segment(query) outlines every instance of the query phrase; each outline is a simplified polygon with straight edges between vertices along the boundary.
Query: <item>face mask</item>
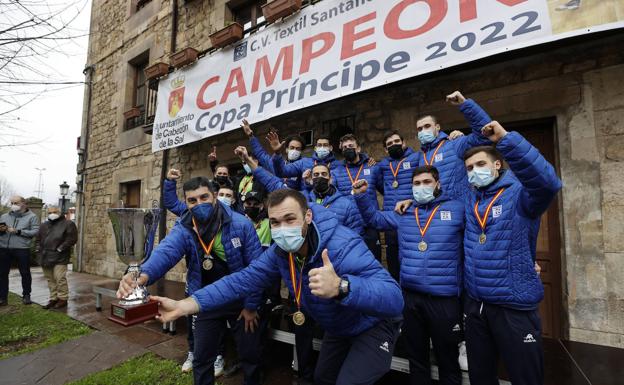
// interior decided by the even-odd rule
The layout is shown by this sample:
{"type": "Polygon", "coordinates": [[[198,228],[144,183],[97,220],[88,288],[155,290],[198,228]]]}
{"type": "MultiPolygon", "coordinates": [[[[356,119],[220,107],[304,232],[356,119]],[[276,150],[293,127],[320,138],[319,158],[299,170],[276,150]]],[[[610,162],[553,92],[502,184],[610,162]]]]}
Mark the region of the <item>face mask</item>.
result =
{"type": "Polygon", "coordinates": [[[229,177],[225,176],[216,176],[215,179],[219,185],[225,185],[227,182],[229,177]]]}
{"type": "Polygon", "coordinates": [[[261,208],[259,207],[246,207],[245,209],[245,213],[251,220],[255,222],[258,218],[260,214],[261,208]]]}
{"type": "Polygon", "coordinates": [[[405,151],[404,150],[401,144],[396,144],[389,147],[388,148],[388,152],[390,156],[394,159],[399,159],[403,157],[405,151]]]}
{"type": "Polygon", "coordinates": [[[421,144],[425,145],[430,143],[434,141],[436,138],[432,131],[428,130],[423,130],[419,132],[418,133],[418,140],[419,140],[421,144]]]}
{"type": "Polygon", "coordinates": [[[468,172],[468,177],[469,183],[478,188],[487,186],[493,182],[495,178],[492,172],[492,170],[486,167],[474,167],[472,171],[468,172]]]}
{"type": "Polygon", "coordinates": [[[11,204],[11,211],[14,212],[20,211],[21,207],[21,206],[13,204],[12,206],[11,204]]]}
{"type": "Polygon", "coordinates": [[[295,227],[282,227],[275,229],[271,229],[271,234],[273,241],[277,244],[279,248],[287,252],[293,252],[299,250],[304,243],[305,239],[302,235],[302,227],[297,226],[295,227]]]}
{"type": "Polygon", "coordinates": [[[223,204],[226,206],[230,207],[232,203],[231,199],[223,196],[219,196],[217,199],[223,204]]]}
{"type": "Polygon", "coordinates": [[[322,159],[326,158],[330,153],[331,152],[328,148],[322,147],[319,147],[315,148],[316,153],[319,158],[322,159]]]}
{"type": "Polygon", "coordinates": [[[315,192],[317,192],[322,193],[327,191],[329,187],[329,179],[324,178],[320,177],[316,177],[318,178],[313,178],[313,188],[315,192]]]}
{"type": "Polygon", "coordinates": [[[205,223],[209,220],[213,213],[214,209],[213,205],[210,203],[203,203],[193,207],[191,210],[193,217],[200,222],[205,223]]]}
{"type": "Polygon", "coordinates": [[[251,174],[252,172],[252,171],[249,165],[245,164],[244,163],[243,167],[245,171],[247,174],[251,174]]]}
{"type": "Polygon", "coordinates": [[[289,161],[294,161],[298,160],[301,156],[301,151],[293,149],[291,149],[287,151],[287,156],[289,161]]]}
{"type": "Polygon", "coordinates": [[[54,221],[58,219],[59,217],[60,219],[60,215],[58,214],[50,214],[49,213],[48,218],[50,221],[54,221]]]}
{"type": "Polygon", "coordinates": [[[356,150],[351,148],[347,148],[349,149],[345,149],[342,151],[343,155],[348,162],[352,162],[356,159],[357,155],[356,150]]]}
{"type": "Polygon", "coordinates": [[[417,203],[422,204],[427,203],[435,199],[434,192],[435,191],[434,187],[426,186],[412,186],[412,190],[414,199],[417,203]]]}

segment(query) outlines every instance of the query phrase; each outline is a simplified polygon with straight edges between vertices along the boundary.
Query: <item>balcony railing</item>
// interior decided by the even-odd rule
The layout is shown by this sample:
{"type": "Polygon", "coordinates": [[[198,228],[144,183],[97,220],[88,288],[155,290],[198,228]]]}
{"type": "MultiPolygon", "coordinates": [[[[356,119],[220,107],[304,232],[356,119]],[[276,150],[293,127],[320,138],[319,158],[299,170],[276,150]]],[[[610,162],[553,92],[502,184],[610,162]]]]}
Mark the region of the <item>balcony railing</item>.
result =
{"type": "Polygon", "coordinates": [[[127,118],[125,121],[125,130],[129,130],[138,127],[143,126],[145,133],[151,134],[156,111],[157,97],[157,82],[156,85],[156,89],[149,84],[146,88],[145,105],[136,107],[140,110],[140,113],[133,117],[127,118]]]}

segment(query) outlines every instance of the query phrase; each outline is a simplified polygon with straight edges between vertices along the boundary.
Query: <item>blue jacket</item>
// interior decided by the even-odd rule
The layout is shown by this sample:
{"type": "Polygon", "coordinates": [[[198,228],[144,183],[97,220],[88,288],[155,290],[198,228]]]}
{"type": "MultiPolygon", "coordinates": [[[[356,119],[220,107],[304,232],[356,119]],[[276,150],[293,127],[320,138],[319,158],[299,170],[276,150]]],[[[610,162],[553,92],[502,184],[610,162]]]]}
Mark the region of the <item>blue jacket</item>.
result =
{"type": "MultiPolygon", "coordinates": [[[[341,224],[353,230],[358,234],[363,235],[364,231],[363,220],[351,195],[344,195],[337,190],[333,195],[324,198],[320,204],[334,213],[341,224]]],[[[257,167],[253,174],[259,182],[263,184],[268,192],[272,192],[279,189],[287,188],[287,186],[282,180],[271,174],[261,167],[257,167]]],[[[302,191],[308,202],[317,203],[317,197],[313,191],[302,191]]]]}
{"type": "MultiPolygon", "coordinates": [[[[471,192],[471,187],[468,181],[465,167],[463,157],[464,152],[470,148],[483,145],[491,145],[492,143],[485,137],[481,133],[481,128],[492,121],[488,114],[475,102],[471,99],[467,99],[459,108],[471,126],[472,133],[468,135],[460,137],[454,140],[448,140],[448,136],[445,132],[440,132],[437,138],[431,143],[422,146],[420,151],[425,153],[429,163],[434,165],[439,171],[441,185],[443,191],[448,194],[451,199],[456,199],[464,201],[471,192]],[[442,141],[443,143],[438,151],[436,150],[442,141]]],[[[423,166],[426,164],[424,156],[421,156],[419,165],[423,166]]]]}
{"type": "MultiPolygon", "coordinates": [[[[312,205],[313,220],[309,230],[315,232],[318,246],[304,266],[301,299],[302,308],[315,319],[326,332],[336,336],[353,336],[358,335],[374,326],[383,319],[400,318],[404,304],[399,286],[375,258],[358,235],[338,223],[335,215],[319,205],[312,205]],[[328,250],[329,257],[338,276],[348,279],[350,283],[350,293],[341,301],[317,297],[312,294],[309,288],[308,272],[323,265],[321,254],[324,249],[328,250]]],[[[282,278],[293,296],[292,282],[290,277],[288,255],[274,244],[247,268],[243,270],[225,277],[213,284],[205,287],[193,294],[202,311],[209,311],[252,293],[258,292],[269,286],[274,279],[282,278]]]]}
{"type": "MultiPolygon", "coordinates": [[[[395,160],[389,156],[380,161],[377,165],[379,168],[379,175],[382,179],[384,195],[383,208],[384,211],[390,211],[394,210],[396,203],[403,200],[410,199],[413,197],[412,190],[412,178],[413,168],[418,167],[420,160],[421,154],[408,147],[405,151],[403,158],[400,160],[395,160]],[[400,161],[404,160],[399,167],[397,178],[400,186],[396,189],[392,187],[393,181],[395,180],[390,167],[390,163],[395,171],[400,161]]],[[[377,186],[378,182],[373,185],[377,186]]]]}
{"type": "Polygon", "coordinates": [[[335,157],[333,152],[328,155],[325,159],[319,159],[315,151],[312,157],[305,157],[291,163],[286,163],[282,156],[275,154],[272,158],[274,171],[276,176],[284,178],[287,177],[300,177],[306,169],[311,169],[318,164],[325,164],[329,166],[330,170],[332,170],[337,166],[338,162],[335,157]]]}
{"type": "Polygon", "coordinates": [[[187,208],[186,204],[178,199],[176,188],[177,182],[165,178],[163,186],[163,199],[164,207],[178,217],[180,217],[185,212],[187,208]]]}
{"type": "MultiPolygon", "coordinates": [[[[202,266],[203,252],[193,229],[186,224],[189,220],[190,212],[186,211],[168,234],[157,246],[148,260],[141,267],[142,271],[149,276],[148,286],[162,277],[181,260],[184,255],[188,256],[187,289],[189,295],[202,288],[201,270],[202,266]]],[[[252,223],[244,217],[218,202],[224,209],[224,218],[222,226],[222,241],[225,251],[228,267],[232,273],[242,270],[261,254],[262,250],[256,232],[252,223]]],[[[246,309],[255,310],[261,305],[262,291],[260,291],[250,292],[245,300],[244,305],[246,309]]]]}
{"type": "Polygon", "coordinates": [[[377,200],[377,197],[375,191],[376,190],[383,194],[383,183],[378,165],[372,166],[373,167],[368,166],[369,156],[363,153],[360,153],[360,160],[357,164],[352,164],[345,161],[340,162],[332,171],[333,180],[335,185],[339,191],[346,195],[350,195],[352,190],[352,183],[351,178],[355,181],[361,166],[362,169],[357,179],[366,179],[370,187],[367,191],[369,198],[377,200]]]}
{"type": "Polygon", "coordinates": [[[533,146],[517,132],[510,132],[497,143],[497,148],[508,162],[510,170],[503,171],[497,180],[490,185],[470,195],[466,208],[466,228],[464,241],[465,251],[465,287],[469,296],[476,300],[517,309],[535,309],[543,297],[543,289],[541,281],[534,269],[535,247],[540,218],[563,185],[553,168],[533,146]],[[493,206],[487,219],[485,233],[487,237],[485,244],[479,244],[479,237],[482,231],[474,213],[474,207],[478,199],[479,215],[484,215],[487,206],[498,191],[503,188],[505,189],[493,206]]]}
{"type": "MultiPolygon", "coordinates": [[[[273,174],[275,174],[272,157],[269,155],[261,144],[257,137],[253,136],[250,139],[250,145],[253,153],[258,160],[260,166],[261,166],[273,174]]],[[[300,173],[298,176],[288,177],[290,178],[284,178],[284,181],[290,189],[300,190],[302,186],[301,175],[300,173]]],[[[291,162],[285,159],[285,162],[291,163],[291,162]]]]}
{"type": "Polygon", "coordinates": [[[444,194],[440,195],[433,201],[423,205],[418,205],[418,213],[421,226],[424,230],[427,220],[435,208],[440,204],[423,239],[415,218],[416,211],[415,207],[402,215],[392,211],[378,211],[371,203],[366,194],[357,194],[355,198],[366,224],[371,226],[381,231],[394,230],[398,231],[398,236],[400,271],[400,281],[402,288],[438,296],[459,296],[462,289],[461,281],[463,257],[463,246],[465,206],[462,202],[450,199],[444,194]],[[423,252],[417,248],[421,239],[427,243],[428,249],[423,252]]]}

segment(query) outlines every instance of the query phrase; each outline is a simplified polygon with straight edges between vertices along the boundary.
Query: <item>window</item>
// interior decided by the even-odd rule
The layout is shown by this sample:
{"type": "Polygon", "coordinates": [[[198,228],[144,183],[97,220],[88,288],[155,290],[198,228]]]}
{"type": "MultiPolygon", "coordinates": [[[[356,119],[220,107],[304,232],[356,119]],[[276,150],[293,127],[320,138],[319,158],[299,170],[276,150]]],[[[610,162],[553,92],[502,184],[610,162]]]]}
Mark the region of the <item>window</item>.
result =
{"type": "Polygon", "coordinates": [[[232,12],[233,20],[243,26],[245,37],[249,36],[250,32],[256,30],[262,30],[266,22],[263,15],[261,7],[268,1],[264,0],[257,1],[241,0],[233,0],[228,3],[229,10],[232,12]]]}
{"type": "Polygon", "coordinates": [[[144,7],[153,0],[137,0],[136,3],[136,11],[138,11],[144,7]]]}
{"type": "Polygon", "coordinates": [[[137,180],[120,184],[120,199],[123,203],[124,207],[129,208],[137,208],[141,207],[141,198],[140,200],[141,192],[141,181],[137,180]]]}
{"type": "Polygon", "coordinates": [[[355,133],[355,115],[346,116],[324,121],[322,123],[322,128],[321,135],[329,135],[330,142],[336,150],[339,146],[339,141],[342,136],[351,133],[355,133]]]}
{"type": "Polygon", "coordinates": [[[127,130],[137,127],[146,123],[146,105],[149,98],[149,102],[155,102],[155,98],[152,100],[152,95],[148,95],[148,82],[146,81],[145,70],[148,66],[149,60],[149,51],[146,51],[129,62],[130,68],[129,74],[131,87],[132,87],[131,98],[131,109],[126,117],[125,128],[127,130]]]}

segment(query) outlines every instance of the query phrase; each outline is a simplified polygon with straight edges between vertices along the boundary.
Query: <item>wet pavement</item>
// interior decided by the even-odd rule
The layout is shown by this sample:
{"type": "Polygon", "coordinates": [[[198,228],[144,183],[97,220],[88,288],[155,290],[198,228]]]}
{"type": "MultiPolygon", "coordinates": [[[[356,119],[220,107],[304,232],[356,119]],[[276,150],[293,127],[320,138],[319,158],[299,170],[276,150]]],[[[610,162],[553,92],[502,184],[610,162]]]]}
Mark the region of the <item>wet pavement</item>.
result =
{"type": "MultiPolygon", "coordinates": [[[[93,285],[107,284],[112,285],[115,281],[105,277],[68,271],[68,280],[70,292],[68,307],[57,311],[65,312],[71,317],[100,331],[87,336],[35,352],[0,361],[0,384],[61,384],[72,379],[77,379],[91,372],[103,370],[124,361],[133,356],[150,351],[162,357],[182,363],[187,356],[186,320],[178,320],[176,324],[177,334],[163,333],[161,324],[154,320],[128,327],[122,326],[108,320],[112,298],[103,297],[102,312],[96,311],[93,285]],[[70,364],[77,356],[93,363],[89,370],[70,364]],[[26,379],[23,375],[29,372],[34,374],[26,379]]],[[[545,385],[624,385],[624,349],[560,340],[544,339],[545,363],[545,385]]],[[[290,366],[292,358],[292,346],[277,341],[269,341],[267,348],[270,354],[264,383],[275,385],[291,385],[294,376],[290,366]]],[[[48,288],[40,268],[32,267],[32,301],[44,306],[48,300],[48,288]]],[[[391,372],[377,383],[385,385],[404,384],[408,382],[406,373],[391,372]]],[[[167,283],[151,291],[164,291],[175,298],[181,295],[182,284],[167,283]]],[[[12,270],[10,276],[10,290],[21,296],[21,282],[18,270],[12,270]]],[[[219,378],[219,383],[225,385],[242,384],[242,374],[240,370],[231,376],[219,378]]],[[[235,360],[235,351],[230,341],[228,345],[226,362],[231,365],[235,360]]],[[[507,377],[501,368],[501,379],[507,377]]]]}

